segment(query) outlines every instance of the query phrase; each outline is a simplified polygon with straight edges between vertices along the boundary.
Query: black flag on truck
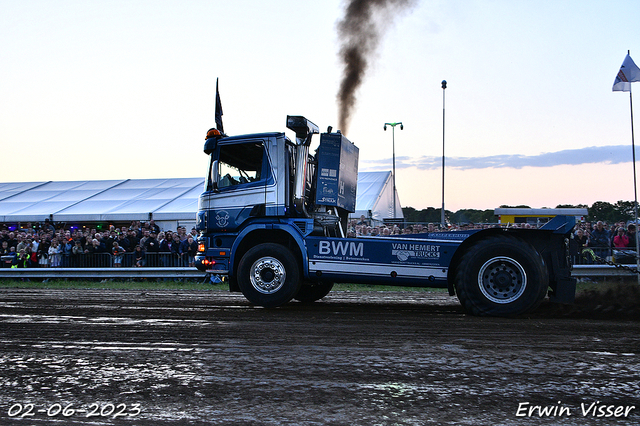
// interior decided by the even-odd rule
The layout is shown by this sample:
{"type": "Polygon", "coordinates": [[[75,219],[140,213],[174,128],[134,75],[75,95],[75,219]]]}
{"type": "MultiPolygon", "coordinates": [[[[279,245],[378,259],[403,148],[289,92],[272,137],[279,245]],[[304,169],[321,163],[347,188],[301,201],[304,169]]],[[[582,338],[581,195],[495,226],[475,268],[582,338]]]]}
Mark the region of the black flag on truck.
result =
{"type": "Polygon", "coordinates": [[[222,118],[223,112],[221,104],[220,96],[218,88],[218,78],[216,81],[216,92],[215,115],[216,128],[222,134],[224,134],[222,118]]]}

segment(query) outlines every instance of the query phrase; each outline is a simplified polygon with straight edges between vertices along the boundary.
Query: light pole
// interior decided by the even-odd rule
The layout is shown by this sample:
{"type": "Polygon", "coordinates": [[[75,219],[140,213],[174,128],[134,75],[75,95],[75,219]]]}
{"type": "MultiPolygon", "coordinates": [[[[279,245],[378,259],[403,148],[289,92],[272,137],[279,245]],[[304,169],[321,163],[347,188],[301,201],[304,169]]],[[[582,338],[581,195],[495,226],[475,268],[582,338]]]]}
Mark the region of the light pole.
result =
{"type": "Polygon", "coordinates": [[[403,126],[402,122],[396,122],[394,123],[385,123],[384,130],[386,131],[388,125],[392,127],[392,137],[393,159],[393,169],[392,173],[393,183],[393,207],[394,211],[393,214],[395,220],[397,211],[396,208],[396,197],[395,164],[395,126],[400,124],[400,130],[403,130],[403,126]]]}
{"type": "Polygon", "coordinates": [[[442,173],[442,197],[441,220],[441,227],[445,230],[445,90],[447,87],[447,83],[445,79],[441,83],[443,91],[443,136],[442,173]]]}

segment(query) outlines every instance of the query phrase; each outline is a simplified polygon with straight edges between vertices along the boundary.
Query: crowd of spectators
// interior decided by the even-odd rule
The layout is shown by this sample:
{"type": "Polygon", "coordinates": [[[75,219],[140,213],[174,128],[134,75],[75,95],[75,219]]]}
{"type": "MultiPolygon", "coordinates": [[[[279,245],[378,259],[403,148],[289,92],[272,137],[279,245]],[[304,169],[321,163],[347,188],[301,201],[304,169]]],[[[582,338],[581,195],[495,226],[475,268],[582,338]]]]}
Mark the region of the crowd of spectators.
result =
{"type": "Polygon", "coordinates": [[[148,266],[194,266],[194,259],[197,249],[195,228],[188,232],[185,227],[178,226],[176,231],[161,231],[158,225],[152,220],[145,222],[135,221],[129,226],[116,227],[112,225],[106,230],[85,227],[68,229],[54,226],[48,219],[44,222],[33,225],[30,223],[13,231],[4,228],[0,232],[0,253],[3,267],[40,267],[131,266],[141,267],[148,266]]]}
{"type": "Polygon", "coordinates": [[[585,249],[602,258],[613,258],[613,260],[619,261],[624,257],[633,257],[632,251],[636,250],[637,239],[636,234],[636,225],[632,223],[627,224],[623,221],[610,225],[602,221],[598,221],[594,223],[587,222],[583,223],[578,223],[575,228],[570,243],[570,250],[575,264],[591,263],[592,259],[586,258],[582,255],[585,249]]]}
{"type": "MultiPolygon", "coordinates": [[[[44,223],[29,224],[12,231],[5,228],[0,231],[0,253],[2,267],[41,267],[126,266],[194,266],[194,258],[197,251],[196,230],[187,231],[185,227],[178,226],[176,231],[162,231],[153,220],[145,222],[135,221],[129,226],[116,227],[112,225],[108,229],[102,230],[87,227],[66,229],[62,226],[57,227],[47,219],[44,223]]],[[[610,257],[615,251],[636,248],[636,226],[632,223],[617,222],[612,225],[599,221],[593,224],[588,222],[577,224],[570,241],[570,250],[575,264],[590,263],[582,255],[583,249],[588,249],[598,256],[605,258],[610,257]]],[[[349,221],[346,233],[349,237],[372,236],[385,236],[430,233],[457,230],[482,229],[498,225],[494,224],[473,224],[451,225],[444,229],[437,224],[412,224],[405,226],[394,224],[372,225],[368,219],[363,217],[349,221]]],[[[519,224],[514,226],[526,228],[530,224],[519,224]]]]}

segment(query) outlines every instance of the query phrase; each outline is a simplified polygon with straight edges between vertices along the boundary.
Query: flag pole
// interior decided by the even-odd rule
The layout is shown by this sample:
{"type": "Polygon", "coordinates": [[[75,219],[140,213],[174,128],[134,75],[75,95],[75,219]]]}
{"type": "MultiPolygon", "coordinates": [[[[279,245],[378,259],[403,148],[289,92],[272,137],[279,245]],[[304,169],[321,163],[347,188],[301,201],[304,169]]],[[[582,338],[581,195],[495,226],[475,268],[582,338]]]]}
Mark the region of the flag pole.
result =
{"type": "MultiPolygon", "coordinates": [[[[636,250],[636,269],[640,271],[640,241],[638,233],[638,208],[637,185],[636,160],[635,155],[634,121],[633,118],[633,109],[632,94],[631,85],[629,85],[630,105],[631,130],[632,146],[633,177],[634,189],[634,224],[636,228],[635,236],[636,250]]],[[[638,274],[638,283],[640,286],[640,274],[638,274]]],[[[630,50],[628,50],[628,54],[630,57],[630,50]]]]}
{"type": "MultiPolygon", "coordinates": [[[[632,94],[631,87],[629,91],[630,97],[630,105],[631,125],[632,147],[633,176],[634,188],[634,224],[636,228],[635,236],[636,242],[636,256],[637,260],[636,264],[636,268],[640,271],[640,248],[638,232],[638,208],[637,185],[636,160],[635,155],[634,127],[633,121],[633,109],[632,94]]],[[[638,284],[640,284],[640,274],[638,274],[638,284]]]]}
{"type": "MultiPolygon", "coordinates": [[[[638,207],[637,184],[634,128],[633,111],[633,105],[631,83],[640,81],[640,69],[633,61],[630,56],[630,50],[628,50],[625,58],[615,79],[613,87],[613,91],[629,91],[631,126],[632,152],[633,172],[634,200],[634,225],[636,229],[635,235],[636,253],[636,271],[640,270],[640,239],[638,231],[638,207]]],[[[638,283],[640,286],[640,273],[638,273],[638,283]]]]}

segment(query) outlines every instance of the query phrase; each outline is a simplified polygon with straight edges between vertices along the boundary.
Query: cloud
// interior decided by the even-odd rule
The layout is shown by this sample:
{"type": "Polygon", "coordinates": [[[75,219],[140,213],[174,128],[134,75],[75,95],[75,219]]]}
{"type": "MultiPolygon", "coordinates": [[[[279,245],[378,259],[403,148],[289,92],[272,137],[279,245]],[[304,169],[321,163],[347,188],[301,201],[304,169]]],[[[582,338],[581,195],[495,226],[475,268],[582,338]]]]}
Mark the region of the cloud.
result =
{"type": "MultiPolygon", "coordinates": [[[[530,156],[520,155],[497,155],[481,157],[445,157],[445,167],[463,170],[494,168],[509,168],[520,169],[524,167],[550,167],[564,165],[576,165],[596,163],[615,164],[623,163],[632,161],[632,154],[630,146],[624,145],[615,146],[590,147],[566,150],[530,156]]],[[[396,158],[396,168],[399,169],[415,167],[421,170],[427,170],[440,169],[442,165],[442,157],[429,156],[415,157],[402,156],[396,158]]],[[[361,168],[365,170],[388,170],[392,163],[391,159],[361,161],[361,168]]]]}

